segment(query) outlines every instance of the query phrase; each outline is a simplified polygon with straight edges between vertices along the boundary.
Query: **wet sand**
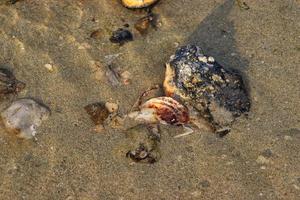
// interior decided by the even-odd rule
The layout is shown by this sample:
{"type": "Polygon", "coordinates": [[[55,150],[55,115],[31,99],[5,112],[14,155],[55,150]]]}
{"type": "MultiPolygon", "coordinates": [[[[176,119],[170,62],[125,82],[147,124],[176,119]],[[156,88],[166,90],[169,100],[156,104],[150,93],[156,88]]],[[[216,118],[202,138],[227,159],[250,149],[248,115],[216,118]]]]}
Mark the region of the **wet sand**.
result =
{"type": "Polygon", "coordinates": [[[300,51],[300,3],[296,0],[247,0],[250,10],[243,10],[231,0],[161,0],[152,11],[160,16],[157,30],[151,29],[146,36],[142,36],[133,29],[134,22],[145,15],[145,11],[125,9],[118,0],[45,0],[41,1],[23,0],[12,5],[0,4],[0,65],[12,69],[17,78],[28,85],[18,96],[1,101],[1,110],[14,98],[30,97],[43,101],[52,111],[51,117],[38,128],[38,141],[17,139],[0,127],[0,199],[78,199],[82,200],[99,199],[236,199],[298,199],[300,195],[300,108],[299,103],[300,51]],[[183,130],[163,126],[160,146],[161,158],[157,163],[150,164],[135,163],[125,157],[130,142],[123,131],[109,129],[104,133],[96,133],[92,130],[93,124],[83,107],[90,103],[101,101],[118,102],[121,114],[128,112],[138,96],[149,86],[162,83],[164,76],[164,64],[174,52],[177,46],[190,43],[199,44],[207,54],[212,56],[224,66],[237,69],[242,72],[249,88],[252,104],[248,117],[241,117],[234,124],[230,133],[225,138],[219,138],[212,133],[195,132],[187,137],[173,138],[183,130]],[[113,87],[106,78],[105,72],[109,63],[107,55],[119,54],[113,61],[113,65],[132,74],[131,84],[113,87]],[[128,23],[134,35],[134,41],[121,46],[109,42],[110,33],[128,23]],[[97,39],[90,38],[90,33],[99,29],[101,33],[97,39]],[[45,68],[45,64],[54,65],[54,72],[50,72],[45,68]]]}

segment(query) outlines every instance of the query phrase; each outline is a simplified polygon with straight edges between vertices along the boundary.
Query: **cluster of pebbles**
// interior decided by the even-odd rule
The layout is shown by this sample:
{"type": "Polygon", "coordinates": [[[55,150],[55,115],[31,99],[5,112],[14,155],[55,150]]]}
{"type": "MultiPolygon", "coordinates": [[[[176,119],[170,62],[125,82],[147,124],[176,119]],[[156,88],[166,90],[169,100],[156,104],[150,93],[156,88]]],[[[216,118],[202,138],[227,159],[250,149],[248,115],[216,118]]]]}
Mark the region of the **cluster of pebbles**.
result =
{"type": "MultiPolygon", "coordinates": [[[[105,102],[98,102],[92,103],[84,107],[87,113],[95,125],[95,130],[98,132],[104,131],[106,125],[112,125],[112,122],[117,122],[124,125],[124,120],[127,119],[137,122],[138,125],[126,130],[126,134],[131,140],[132,148],[127,152],[126,156],[137,162],[144,162],[151,163],[156,162],[159,158],[158,146],[160,139],[159,124],[187,127],[194,125],[199,129],[217,133],[221,135],[225,135],[230,131],[230,127],[236,118],[246,113],[250,110],[250,100],[242,76],[236,71],[222,66],[211,56],[205,55],[200,47],[193,45],[187,45],[177,49],[175,53],[166,64],[165,79],[163,83],[164,95],[151,98],[143,102],[142,98],[146,96],[153,89],[157,89],[157,87],[152,88],[144,92],[141,96],[138,101],[137,109],[130,111],[127,115],[120,117],[118,113],[118,105],[113,103],[105,102]],[[140,134],[142,132],[147,134],[140,134]]],[[[41,125],[42,121],[48,118],[50,111],[46,106],[32,99],[25,98],[14,101],[8,108],[1,112],[1,118],[6,129],[22,138],[31,138],[35,136],[37,127],[41,125]]],[[[25,84],[17,79],[8,69],[0,68],[0,97],[18,93],[25,88],[25,84]]],[[[127,29],[119,29],[111,36],[110,41],[122,45],[127,42],[134,40],[132,35],[127,29]]],[[[122,0],[122,4],[128,8],[146,8],[158,2],[157,0],[122,0]]],[[[146,33],[147,28],[154,20],[155,16],[151,13],[137,21],[135,28],[142,34],[146,33]]],[[[188,134],[192,133],[191,129],[184,129],[189,131],[188,134]]],[[[90,35],[96,37],[95,32],[90,35]]]]}

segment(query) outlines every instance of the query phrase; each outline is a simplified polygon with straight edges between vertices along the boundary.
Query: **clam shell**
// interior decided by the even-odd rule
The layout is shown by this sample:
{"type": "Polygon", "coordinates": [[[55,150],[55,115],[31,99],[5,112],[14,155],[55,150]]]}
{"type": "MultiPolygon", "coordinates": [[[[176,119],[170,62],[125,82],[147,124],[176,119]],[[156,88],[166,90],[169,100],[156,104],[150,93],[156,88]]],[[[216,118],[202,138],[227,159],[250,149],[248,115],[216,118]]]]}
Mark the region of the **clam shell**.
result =
{"type": "Polygon", "coordinates": [[[138,121],[141,121],[147,123],[156,123],[158,122],[163,124],[176,125],[181,125],[185,124],[189,122],[189,113],[187,108],[174,99],[170,97],[156,97],[158,98],[153,98],[147,101],[141,106],[140,111],[129,113],[129,117],[134,119],[138,121]]]}
{"type": "Polygon", "coordinates": [[[144,8],[149,6],[157,2],[159,0],[122,0],[122,3],[125,7],[130,8],[144,8]]]}

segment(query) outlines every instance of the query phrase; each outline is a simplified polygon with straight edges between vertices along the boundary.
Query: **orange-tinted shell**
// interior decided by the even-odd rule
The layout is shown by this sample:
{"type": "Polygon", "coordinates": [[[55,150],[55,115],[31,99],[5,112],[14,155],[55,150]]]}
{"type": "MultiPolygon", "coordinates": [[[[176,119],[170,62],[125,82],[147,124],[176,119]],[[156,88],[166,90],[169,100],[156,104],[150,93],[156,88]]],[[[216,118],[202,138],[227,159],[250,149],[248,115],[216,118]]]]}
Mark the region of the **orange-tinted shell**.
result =
{"type": "Polygon", "coordinates": [[[153,98],[147,101],[141,106],[140,111],[134,112],[130,114],[129,113],[129,117],[133,118],[138,121],[142,121],[148,123],[154,123],[159,122],[163,124],[176,125],[181,125],[185,124],[189,122],[189,114],[188,109],[177,101],[170,97],[156,97],[158,98],[153,98]]]}
{"type": "Polygon", "coordinates": [[[128,8],[143,8],[151,5],[157,2],[159,0],[122,0],[123,5],[128,8]]]}

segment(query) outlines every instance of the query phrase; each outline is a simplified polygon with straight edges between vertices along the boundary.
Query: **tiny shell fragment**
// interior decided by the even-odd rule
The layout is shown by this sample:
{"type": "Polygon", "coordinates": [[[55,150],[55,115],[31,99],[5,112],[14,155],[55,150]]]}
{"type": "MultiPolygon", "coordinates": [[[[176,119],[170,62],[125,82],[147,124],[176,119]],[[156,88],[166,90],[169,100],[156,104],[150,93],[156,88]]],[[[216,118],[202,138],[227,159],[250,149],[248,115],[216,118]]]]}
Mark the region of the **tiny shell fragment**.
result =
{"type": "Polygon", "coordinates": [[[15,134],[21,138],[30,139],[36,135],[36,128],[41,125],[42,121],[46,120],[50,116],[50,112],[48,108],[42,105],[31,99],[19,99],[11,104],[8,108],[1,113],[1,116],[4,123],[6,129],[10,132],[15,134]]]}

